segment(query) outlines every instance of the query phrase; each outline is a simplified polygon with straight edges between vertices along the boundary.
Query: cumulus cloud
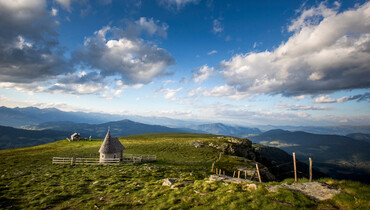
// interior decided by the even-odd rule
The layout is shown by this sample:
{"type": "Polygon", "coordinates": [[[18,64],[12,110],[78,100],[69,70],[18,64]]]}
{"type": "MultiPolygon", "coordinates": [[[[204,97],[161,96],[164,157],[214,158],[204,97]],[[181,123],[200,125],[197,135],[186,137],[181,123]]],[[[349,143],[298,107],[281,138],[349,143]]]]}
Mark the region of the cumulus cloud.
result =
{"type": "Polygon", "coordinates": [[[214,19],[213,22],[213,32],[215,33],[219,33],[223,31],[224,29],[223,25],[220,20],[216,19],[214,19]]]}
{"type": "Polygon", "coordinates": [[[203,91],[204,90],[200,87],[199,87],[195,89],[191,89],[189,92],[187,96],[190,97],[196,96],[197,95],[203,91]]]}
{"type": "Polygon", "coordinates": [[[69,74],[59,79],[55,84],[48,88],[49,93],[50,92],[57,93],[66,93],[79,95],[84,94],[92,94],[102,92],[103,90],[107,90],[109,88],[103,83],[107,80],[103,77],[97,72],[88,72],[90,73],[83,72],[79,72],[81,73],[69,74]]]}
{"type": "Polygon", "coordinates": [[[203,92],[203,95],[209,97],[227,97],[232,99],[239,100],[243,99],[249,96],[249,94],[247,93],[239,92],[235,87],[226,85],[222,85],[224,86],[217,86],[211,89],[212,90],[207,90],[203,92]]]}
{"type": "Polygon", "coordinates": [[[174,9],[179,10],[186,6],[187,4],[191,4],[192,3],[196,4],[200,1],[198,0],[157,0],[159,4],[163,6],[168,9],[172,10],[174,9]]]}
{"type": "Polygon", "coordinates": [[[192,70],[192,78],[196,83],[200,83],[209,78],[210,76],[214,75],[214,70],[216,70],[212,67],[208,67],[208,65],[203,65],[202,67],[192,70]]]}
{"type": "Polygon", "coordinates": [[[58,42],[58,36],[56,30],[58,24],[51,13],[46,10],[46,0],[38,0],[30,1],[24,0],[14,1],[0,0],[0,28],[5,29],[0,31],[0,82],[7,83],[32,83],[36,81],[43,81],[51,78],[55,78],[58,75],[73,71],[67,60],[64,56],[64,52],[58,42]]]}
{"type": "Polygon", "coordinates": [[[315,98],[314,102],[317,103],[341,103],[349,101],[356,100],[357,102],[364,101],[370,101],[370,94],[368,91],[367,93],[355,95],[353,96],[345,96],[338,99],[334,99],[327,95],[320,96],[316,98],[315,98]]]}
{"type": "Polygon", "coordinates": [[[219,51],[215,50],[213,50],[207,53],[209,55],[215,54],[219,51]]]}
{"type": "Polygon", "coordinates": [[[68,11],[71,11],[71,0],[54,0],[59,4],[60,4],[62,8],[68,11]]]}
{"type": "Polygon", "coordinates": [[[135,24],[143,30],[147,32],[148,34],[152,35],[157,34],[165,38],[167,37],[167,29],[170,27],[165,23],[160,24],[160,22],[159,20],[155,20],[152,18],[141,17],[139,20],[135,21],[135,24]]]}
{"type": "Polygon", "coordinates": [[[337,99],[334,99],[329,96],[330,95],[325,95],[323,96],[322,96],[315,98],[314,102],[317,103],[336,103],[337,101],[337,99]]]}
{"type": "Polygon", "coordinates": [[[131,85],[138,84],[147,84],[157,77],[169,74],[166,68],[174,63],[174,58],[165,50],[145,41],[140,38],[134,38],[125,36],[125,32],[119,29],[107,26],[98,31],[95,32],[93,37],[86,38],[83,46],[76,50],[73,54],[76,62],[87,66],[92,69],[99,69],[102,76],[112,76],[117,75],[127,84],[131,85]],[[112,36],[107,35],[112,33],[112,36]]]}
{"type": "Polygon", "coordinates": [[[178,92],[182,90],[182,88],[174,89],[167,88],[165,89],[160,89],[156,91],[156,92],[164,94],[164,98],[174,100],[178,99],[175,96],[178,92]]]}
{"type": "Polygon", "coordinates": [[[302,11],[300,16],[291,23],[287,30],[293,33],[288,40],[273,51],[255,52],[236,55],[229,60],[221,62],[222,74],[228,85],[237,88],[238,92],[250,93],[281,94],[285,96],[295,96],[307,94],[315,94],[347,89],[370,88],[370,1],[361,6],[339,13],[337,8],[328,8],[323,2],[317,7],[302,11]]]}
{"type": "Polygon", "coordinates": [[[332,109],[332,107],[324,106],[317,106],[307,105],[293,104],[295,105],[289,104],[284,104],[286,103],[278,105],[277,104],[276,108],[281,109],[285,109],[294,111],[311,110],[325,110],[332,109]]]}

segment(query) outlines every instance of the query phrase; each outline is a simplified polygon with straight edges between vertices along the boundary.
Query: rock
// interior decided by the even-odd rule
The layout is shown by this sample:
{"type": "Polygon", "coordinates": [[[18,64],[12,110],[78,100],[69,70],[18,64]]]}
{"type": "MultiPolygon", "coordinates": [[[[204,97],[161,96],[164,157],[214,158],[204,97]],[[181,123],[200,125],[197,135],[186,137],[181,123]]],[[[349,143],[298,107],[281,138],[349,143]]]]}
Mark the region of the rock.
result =
{"type": "Polygon", "coordinates": [[[251,192],[252,191],[256,190],[258,188],[256,184],[247,184],[246,187],[247,185],[247,190],[251,192]]]}
{"type": "Polygon", "coordinates": [[[275,192],[280,188],[286,188],[288,189],[297,191],[314,198],[319,201],[330,199],[335,195],[341,193],[341,190],[333,188],[333,187],[324,183],[314,182],[309,182],[307,183],[297,183],[289,184],[285,183],[281,185],[269,186],[267,187],[269,192],[275,192]]]}
{"type": "Polygon", "coordinates": [[[190,142],[189,144],[195,147],[196,148],[204,147],[205,146],[204,143],[200,142],[190,142]]]}
{"type": "Polygon", "coordinates": [[[176,182],[174,181],[176,180],[167,178],[162,181],[164,181],[162,185],[163,186],[171,186],[176,182]]]}
{"type": "Polygon", "coordinates": [[[230,176],[216,175],[211,175],[209,179],[209,181],[218,181],[230,183],[234,183],[238,184],[243,183],[251,182],[251,180],[238,178],[228,177],[230,176]]]}

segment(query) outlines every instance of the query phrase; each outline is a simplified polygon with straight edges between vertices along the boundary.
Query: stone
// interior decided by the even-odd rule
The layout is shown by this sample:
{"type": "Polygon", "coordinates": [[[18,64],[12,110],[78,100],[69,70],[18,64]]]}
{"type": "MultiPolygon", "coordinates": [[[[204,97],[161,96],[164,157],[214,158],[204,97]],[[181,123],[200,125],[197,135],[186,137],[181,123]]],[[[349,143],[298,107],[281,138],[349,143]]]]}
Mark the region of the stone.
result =
{"type": "Polygon", "coordinates": [[[280,185],[270,186],[267,187],[269,192],[275,192],[280,188],[285,188],[296,191],[300,192],[315,199],[319,201],[330,199],[335,195],[341,193],[341,190],[335,188],[331,186],[324,183],[316,182],[309,182],[307,183],[295,183],[291,184],[285,183],[280,185]]]}
{"type": "Polygon", "coordinates": [[[192,143],[188,143],[196,148],[204,147],[205,145],[201,142],[190,142],[192,143]]]}
{"type": "Polygon", "coordinates": [[[163,186],[171,186],[176,182],[174,181],[176,180],[167,178],[162,181],[164,181],[162,185],[163,186]]]}
{"type": "Polygon", "coordinates": [[[258,188],[256,184],[247,184],[248,190],[252,191],[257,189],[258,188]]]}

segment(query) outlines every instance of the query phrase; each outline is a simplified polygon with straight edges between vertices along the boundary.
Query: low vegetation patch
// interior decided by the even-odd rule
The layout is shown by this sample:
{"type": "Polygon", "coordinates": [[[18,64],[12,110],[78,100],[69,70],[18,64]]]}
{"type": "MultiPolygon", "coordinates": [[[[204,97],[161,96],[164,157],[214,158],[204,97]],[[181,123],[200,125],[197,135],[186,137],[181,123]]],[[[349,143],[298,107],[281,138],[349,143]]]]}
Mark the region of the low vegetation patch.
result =
{"type": "MultiPolygon", "coordinates": [[[[195,142],[210,142],[217,141],[217,136],[196,134],[148,134],[123,137],[119,139],[126,148],[124,153],[137,154],[149,154],[157,156],[157,162],[106,166],[100,165],[96,166],[82,165],[73,166],[65,165],[51,165],[52,156],[97,157],[99,148],[102,141],[93,141],[71,142],[64,140],[40,146],[0,151],[0,209],[8,208],[37,209],[43,208],[64,209],[91,209],[95,208],[106,209],[171,209],[206,208],[239,209],[248,208],[269,209],[282,208],[286,209],[309,208],[369,208],[370,187],[361,183],[325,179],[319,180],[335,187],[342,189],[343,193],[336,195],[333,199],[319,202],[301,193],[285,189],[281,189],[276,192],[268,192],[266,184],[257,184],[257,189],[250,189],[246,183],[240,184],[231,184],[219,182],[208,182],[212,163],[218,159],[220,151],[211,147],[204,147],[196,148],[188,143],[195,142]],[[173,186],[162,186],[165,178],[177,179],[173,186]]],[[[225,159],[220,159],[219,167],[228,167],[238,161],[225,155],[225,159]]]]}

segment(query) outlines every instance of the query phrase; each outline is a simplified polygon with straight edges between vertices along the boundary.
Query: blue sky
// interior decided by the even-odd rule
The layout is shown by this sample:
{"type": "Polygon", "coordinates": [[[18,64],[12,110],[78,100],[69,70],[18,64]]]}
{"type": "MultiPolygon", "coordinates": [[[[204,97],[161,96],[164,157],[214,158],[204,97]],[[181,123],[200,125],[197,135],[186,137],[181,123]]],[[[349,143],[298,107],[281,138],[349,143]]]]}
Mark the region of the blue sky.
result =
{"type": "Polygon", "coordinates": [[[16,1],[0,0],[0,105],[11,107],[35,106],[42,108],[53,107],[67,111],[101,112],[130,115],[161,116],[179,119],[192,119],[243,125],[370,125],[370,1],[249,1],[176,0],[137,1],[93,0],[16,1]]]}

